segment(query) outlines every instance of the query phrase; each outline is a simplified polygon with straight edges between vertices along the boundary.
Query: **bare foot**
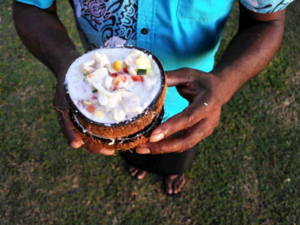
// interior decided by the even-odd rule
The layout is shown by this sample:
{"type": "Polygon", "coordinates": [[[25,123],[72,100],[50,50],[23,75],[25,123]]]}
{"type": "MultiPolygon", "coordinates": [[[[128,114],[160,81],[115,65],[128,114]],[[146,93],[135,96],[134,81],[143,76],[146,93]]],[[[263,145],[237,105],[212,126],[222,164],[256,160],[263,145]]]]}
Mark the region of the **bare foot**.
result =
{"type": "Polygon", "coordinates": [[[184,185],[186,181],[185,179],[185,175],[183,174],[181,175],[177,175],[165,176],[164,179],[166,192],[170,195],[179,193],[184,185]]]}
{"type": "Polygon", "coordinates": [[[129,171],[132,177],[135,177],[139,180],[143,179],[145,176],[147,172],[143,170],[142,170],[130,165],[129,167],[129,171]]]}

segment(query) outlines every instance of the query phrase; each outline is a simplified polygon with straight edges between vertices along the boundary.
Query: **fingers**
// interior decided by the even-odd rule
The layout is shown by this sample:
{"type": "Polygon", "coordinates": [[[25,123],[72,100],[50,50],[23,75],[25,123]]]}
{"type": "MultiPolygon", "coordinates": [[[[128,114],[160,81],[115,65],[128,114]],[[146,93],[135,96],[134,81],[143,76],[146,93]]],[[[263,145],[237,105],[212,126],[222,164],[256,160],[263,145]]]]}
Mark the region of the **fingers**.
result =
{"type": "Polygon", "coordinates": [[[156,154],[161,154],[175,152],[181,152],[189,149],[196,145],[199,142],[210,135],[211,135],[214,129],[214,126],[208,124],[208,121],[204,119],[199,122],[192,127],[187,129],[180,134],[182,135],[176,136],[174,135],[161,141],[157,143],[148,143],[136,149],[136,152],[140,154],[149,154],[147,153],[156,154]],[[144,150],[148,149],[148,153],[144,150]]]}
{"type": "Polygon", "coordinates": [[[169,86],[180,86],[184,85],[188,83],[193,83],[193,82],[195,79],[196,78],[202,77],[204,75],[208,75],[205,72],[189,68],[182,68],[180,69],[166,72],[167,84],[169,86]]]}
{"type": "Polygon", "coordinates": [[[98,152],[103,155],[110,156],[115,154],[115,151],[113,150],[106,149],[102,149],[98,152]]]}
{"type": "Polygon", "coordinates": [[[83,143],[82,147],[83,147],[91,152],[95,153],[96,154],[100,154],[108,156],[110,155],[114,155],[115,153],[115,151],[114,150],[106,149],[101,146],[91,138],[86,136],[83,136],[82,139],[82,143],[83,143]]]}
{"type": "Polygon", "coordinates": [[[206,114],[206,107],[208,107],[204,104],[199,104],[195,102],[194,102],[186,108],[183,112],[176,115],[172,117],[165,122],[161,124],[156,128],[154,130],[151,134],[150,138],[150,142],[157,142],[163,139],[168,137],[173,134],[177,132],[193,126],[195,124],[204,118],[206,114]]]}
{"type": "Polygon", "coordinates": [[[83,144],[83,142],[81,136],[72,123],[68,117],[68,119],[64,118],[65,119],[62,119],[63,126],[65,130],[66,136],[70,144],[73,148],[80,148],[83,144]]]}
{"type": "Polygon", "coordinates": [[[54,109],[56,109],[58,117],[59,124],[63,133],[65,137],[73,148],[80,148],[83,144],[80,133],[77,130],[71,121],[66,111],[67,110],[61,110],[57,107],[54,109]]]}
{"type": "Polygon", "coordinates": [[[55,109],[57,113],[59,124],[63,133],[65,137],[73,148],[79,148],[83,145],[81,137],[79,133],[71,121],[68,114],[68,104],[63,90],[61,87],[57,86],[57,90],[53,103],[55,109]]]}
{"type": "Polygon", "coordinates": [[[66,113],[64,116],[60,117],[59,118],[61,122],[60,123],[63,130],[63,132],[65,136],[68,140],[70,144],[73,148],[78,148],[83,147],[88,150],[97,154],[110,155],[114,155],[115,151],[114,150],[106,149],[97,144],[94,140],[88,137],[84,136],[78,131],[70,120],[70,119],[66,113]]]}
{"type": "Polygon", "coordinates": [[[64,89],[60,86],[58,86],[57,89],[56,95],[54,99],[54,105],[56,112],[57,110],[58,119],[61,129],[65,137],[73,148],[78,148],[83,147],[88,150],[97,154],[110,155],[114,155],[115,151],[114,150],[106,149],[97,144],[94,140],[83,135],[78,131],[70,119],[68,112],[68,104],[64,93],[64,89]]]}
{"type": "Polygon", "coordinates": [[[167,84],[169,87],[174,86],[181,85],[189,81],[189,70],[185,69],[177,69],[179,70],[175,70],[166,72],[167,84]]]}
{"type": "Polygon", "coordinates": [[[88,150],[97,154],[110,155],[114,155],[115,151],[113,150],[106,149],[102,147],[95,143],[92,139],[82,135],[75,127],[71,121],[67,113],[62,111],[58,111],[58,119],[62,130],[65,137],[73,148],[78,148],[83,147],[88,150]]]}

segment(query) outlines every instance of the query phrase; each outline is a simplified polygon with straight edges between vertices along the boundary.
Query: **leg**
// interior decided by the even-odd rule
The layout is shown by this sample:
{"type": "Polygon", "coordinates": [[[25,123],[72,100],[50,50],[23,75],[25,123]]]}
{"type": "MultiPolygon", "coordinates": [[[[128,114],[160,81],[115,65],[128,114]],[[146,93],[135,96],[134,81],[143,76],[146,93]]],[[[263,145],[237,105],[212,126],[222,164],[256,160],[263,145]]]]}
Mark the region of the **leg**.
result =
{"type": "Polygon", "coordinates": [[[182,153],[171,153],[159,155],[144,155],[138,154],[133,151],[132,153],[127,151],[125,152],[120,152],[120,154],[125,161],[136,169],[140,172],[146,171],[149,172],[161,174],[165,177],[166,190],[170,194],[180,191],[185,182],[184,175],[177,180],[177,182],[173,183],[171,181],[177,178],[178,174],[182,174],[191,166],[197,150],[197,145],[192,148],[182,153]]]}

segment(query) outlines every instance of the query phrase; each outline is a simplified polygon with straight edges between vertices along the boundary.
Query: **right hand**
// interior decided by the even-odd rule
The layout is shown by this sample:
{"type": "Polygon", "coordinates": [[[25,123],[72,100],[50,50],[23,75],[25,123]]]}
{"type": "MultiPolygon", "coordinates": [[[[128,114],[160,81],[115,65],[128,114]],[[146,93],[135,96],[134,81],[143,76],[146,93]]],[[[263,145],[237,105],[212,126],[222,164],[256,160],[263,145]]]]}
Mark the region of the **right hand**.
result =
{"type": "Polygon", "coordinates": [[[80,134],[80,133],[76,128],[72,122],[69,116],[69,106],[67,101],[65,92],[64,83],[65,75],[69,66],[68,64],[65,68],[61,70],[60,75],[57,76],[57,80],[56,91],[53,103],[55,109],[57,113],[59,123],[62,131],[65,137],[73,148],[78,148],[83,147],[88,150],[92,152],[97,154],[110,155],[114,155],[114,150],[105,149],[94,143],[92,139],[80,134]]]}
{"type": "Polygon", "coordinates": [[[176,86],[178,93],[184,98],[189,101],[189,105],[181,112],[168,119],[168,120],[158,126],[152,131],[149,142],[137,148],[136,152],[140,154],[161,154],[186,151],[194,146],[205,138],[212,134],[214,130],[219,124],[222,106],[226,102],[225,98],[226,94],[225,90],[227,90],[219,77],[212,73],[207,73],[202,71],[189,68],[181,68],[181,69],[167,72],[167,87],[176,86]]]}

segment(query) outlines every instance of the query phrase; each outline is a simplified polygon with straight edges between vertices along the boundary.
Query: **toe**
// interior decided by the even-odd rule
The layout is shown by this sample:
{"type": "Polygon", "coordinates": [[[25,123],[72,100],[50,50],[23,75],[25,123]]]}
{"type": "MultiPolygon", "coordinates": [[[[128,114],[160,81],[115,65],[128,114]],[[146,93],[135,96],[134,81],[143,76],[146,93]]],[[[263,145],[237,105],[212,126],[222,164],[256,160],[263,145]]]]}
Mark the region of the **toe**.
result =
{"type": "Polygon", "coordinates": [[[144,178],[147,172],[143,170],[141,170],[135,167],[130,165],[129,168],[130,175],[133,177],[135,177],[140,180],[144,178]]]}
{"type": "Polygon", "coordinates": [[[130,165],[129,167],[129,171],[130,173],[134,171],[136,168],[130,165]]]}
{"type": "Polygon", "coordinates": [[[169,177],[165,177],[164,183],[165,181],[165,186],[166,192],[170,195],[174,194],[173,193],[172,180],[171,182],[172,179],[170,175],[169,177]]]}
{"type": "Polygon", "coordinates": [[[184,174],[176,183],[175,185],[174,183],[174,193],[176,194],[181,191],[181,190],[185,183],[185,179],[184,174]]]}
{"type": "Polygon", "coordinates": [[[136,175],[139,171],[138,169],[134,168],[130,173],[132,177],[135,177],[136,175]]]}
{"type": "Polygon", "coordinates": [[[139,179],[140,180],[144,178],[146,174],[146,171],[140,170],[137,175],[137,179],[139,179]]]}
{"type": "Polygon", "coordinates": [[[168,183],[167,183],[166,187],[166,191],[169,195],[173,194],[173,192],[172,185],[168,183]]]}
{"type": "Polygon", "coordinates": [[[129,166],[129,172],[132,177],[134,177],[139,171],[137,168],[133,166],[129,166]]]}
{"type": "Polygon", "coordinates": [[[178,175],[173,175],[165,178],[165,184],[166,192],[171,195],[172,194],[174,193],[175,194],[179,193],[183,187],[185,183],[185,178],[183,174],[176,182],[178,175]]]}

